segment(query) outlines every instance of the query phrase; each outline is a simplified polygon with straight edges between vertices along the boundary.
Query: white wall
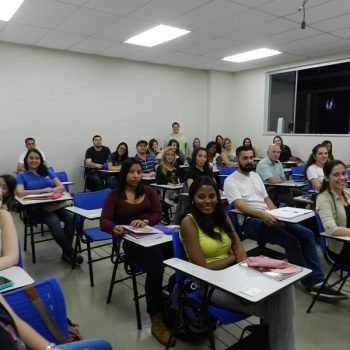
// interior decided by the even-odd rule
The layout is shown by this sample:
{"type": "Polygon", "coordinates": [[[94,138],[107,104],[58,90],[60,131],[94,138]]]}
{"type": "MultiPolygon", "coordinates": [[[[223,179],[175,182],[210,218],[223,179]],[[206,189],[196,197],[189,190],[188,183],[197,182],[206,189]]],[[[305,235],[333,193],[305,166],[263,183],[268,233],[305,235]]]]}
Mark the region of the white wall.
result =
{"type": "Polygon", "coordinates": [[[92,144],[91,139],[94,134],[100,134],[103,138],[103,143],[114,150],[119,142],[124,141],[128,143],[131,155],[135,154],[136,140],[156,138],[160,143],[171,130],[171,122],[178,121],[181,125],[181,129],[191,142],[193,137],[207,138],[208,112],[207,106],[208,96],[208,73],[203,71],[148,64],[81,54],[24,46],[0,43],[0,96],[1,134],[0,171],[12,173],[16,166],[18,156],[24,149],[24,139],[32,135],[37,141],[37,146],[45,152],[49,163],[57,170],[67,170],[72,180],[78,183],[74,190],[81,190],[82,174],[81,166],[87,148],[92,144]]]}

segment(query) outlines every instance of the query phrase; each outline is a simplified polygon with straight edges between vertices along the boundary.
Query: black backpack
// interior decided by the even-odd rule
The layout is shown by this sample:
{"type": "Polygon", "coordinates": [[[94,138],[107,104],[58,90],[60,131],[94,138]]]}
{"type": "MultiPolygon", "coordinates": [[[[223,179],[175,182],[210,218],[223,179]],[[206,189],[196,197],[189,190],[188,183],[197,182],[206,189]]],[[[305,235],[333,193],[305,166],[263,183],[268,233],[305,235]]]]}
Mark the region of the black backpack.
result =
{"type": "Polygon", "coordinates": [[[209,317],[205,323],[202,319],[201,314],[201,304],[194,300],[188,297],[188,293],[195,293],[198,288],[196,284],[192,279],[188,278],[180,282],[176,282],[175,274],[170,276],[167,290],[163,296],[163,308],[164,318],[171,329],[175,321],[176,322],[174,335],[179,339],[190,342],[195,342],[202,341],[208,338],[209,334],[209,330],[208,323],[214,330],[216,326],[216,321],[209,317]]]}
{"type": "Polygon", "coordinates": [[[268,330],[268,324],[264,323],[262,324],[255,324],[246,326],[243,330],[240,337],[239,341],[225,350],[270,350],[268,330]],[[246,332],[251,333],[245,337],[246,332]]]}

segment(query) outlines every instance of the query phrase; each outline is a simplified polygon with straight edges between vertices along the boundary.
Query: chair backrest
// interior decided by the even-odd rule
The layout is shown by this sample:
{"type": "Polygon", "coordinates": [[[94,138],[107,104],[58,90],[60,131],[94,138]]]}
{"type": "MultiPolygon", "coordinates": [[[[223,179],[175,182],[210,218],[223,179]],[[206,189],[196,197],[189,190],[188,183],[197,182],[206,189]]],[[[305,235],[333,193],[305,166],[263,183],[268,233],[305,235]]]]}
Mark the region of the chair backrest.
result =
{"type": "MultiPolygon", "coordinates": [[[[55,172],[55,174],[57,177],[61,182],[65,182],[69,181],[68,178],[67,172],[65,171],[58,171],[60,172],[55,172]]],[[[65,190],[68,192],[69,192],[69,185],[64,185],[65,190]]]]}
{"type": "Polygon", "coordinates": [[[106,189],[102,190],[93,192],[78,192],[74,193],[73,198],[73,205],[83,209],[89,210],[102,208],[104,201],[106,197],[111,191],[111,189],[106,189]]]}
{"type": "Polygon", "coordinates": [[[291,167],[291,173],[293,181],[300,181],[304,180],[304,165],[300,165],[302,166],[295,166],[291,167]]]}
{"type": "Polygon", "coordinates": [[[219,169],[219,176],[220,184],[221,188],[223,188],[224,182],[227,177],[231,174],[236,171],[237,167],[236,166],[232,166],[230,167],[223,167],[219,169]]]}
{"type": "Polygon", "coordinates": [[[320,245],[322,253],[326,260],[329,260],[326,247],[326,237],[320,234],[325,232],[322,222],[318,213],[316,211],[315,214],[315,218],[319,235],[320,245]]]}
{"type": "Polygon", "coordinates": [[[18,241],[18,253],[19,251],[18,255],[19,253],[18,257],[18,261],[16,265],[17,266],[24,268],[23,267],[23,263],[21,251],[21,244],[19,238],[18,241]]]}
{"type": "MultiPolygon", "coordinates": [[[[178,230],[174,230],[172,234],[172,240],[173,252],[173,256],[179,259],[186,260],[187,260],[186,255],[184,248],[180,239],[180,231],[178,230]]],[[[178,271],[176,271],[175,274],[175,278],[176,282],[179,282],[180,281],[182,277],[182,273],[178,271]]]]}
{"type": "MultiPolygon", "coordinates": [[[[33,284],[38,294],[41,298],[49,312],[66,337],[68,336],[68,329],[66,308],[63,294],[56,278],[54,277],[50,277],[46,279],[33,284]]],[[[23,288],[21,288],[3,294],[4,297],[9,304],[14,310],[18,316],[28,323],[40,334],[50,342],[58,342],[54,338],[51,333],[42,320],[40,316],[29,299],[23,288]]]]}

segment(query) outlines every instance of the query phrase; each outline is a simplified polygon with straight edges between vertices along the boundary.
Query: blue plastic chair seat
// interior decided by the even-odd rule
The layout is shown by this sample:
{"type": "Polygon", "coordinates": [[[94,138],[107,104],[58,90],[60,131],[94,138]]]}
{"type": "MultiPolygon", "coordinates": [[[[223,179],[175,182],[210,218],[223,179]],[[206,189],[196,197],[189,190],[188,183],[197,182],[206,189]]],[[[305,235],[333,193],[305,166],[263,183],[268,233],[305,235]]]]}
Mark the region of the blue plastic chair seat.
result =
{"type": "Polygon", "coordinates": [[[91,239],[93,241],[110,240],[112,239],[112,235],[101,230],[97,227],[92,228],[84,229],[84,231],[85,235],[91,239]]]}

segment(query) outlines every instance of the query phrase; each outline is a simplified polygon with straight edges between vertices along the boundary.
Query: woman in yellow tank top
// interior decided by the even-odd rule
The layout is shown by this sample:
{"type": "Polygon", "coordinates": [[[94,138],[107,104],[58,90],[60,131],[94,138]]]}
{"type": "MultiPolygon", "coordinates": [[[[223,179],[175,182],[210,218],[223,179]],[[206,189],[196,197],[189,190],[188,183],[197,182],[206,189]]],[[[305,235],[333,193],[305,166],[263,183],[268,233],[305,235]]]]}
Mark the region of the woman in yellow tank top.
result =
{"type": "MultiPolygon", "coordinates": [[[[240,262],[246,259],[246,253],[220,201],[220,195],[216,184],[210,177],[200,176],[192,184],[189,191],[190,204],[188,213],[181,222],[181,237],[189,259],[193,263],[212,270],[221,270],[240,262]]],[[[220,290],[214,290],[210,301],[217,306],[242,312],[260,317],[269,323],[269,337],[271,350],[295,350],[293,325],[294,321],[294,288],[290,286],[274,294],[258,303],[252,303],[220,290]]]]}

